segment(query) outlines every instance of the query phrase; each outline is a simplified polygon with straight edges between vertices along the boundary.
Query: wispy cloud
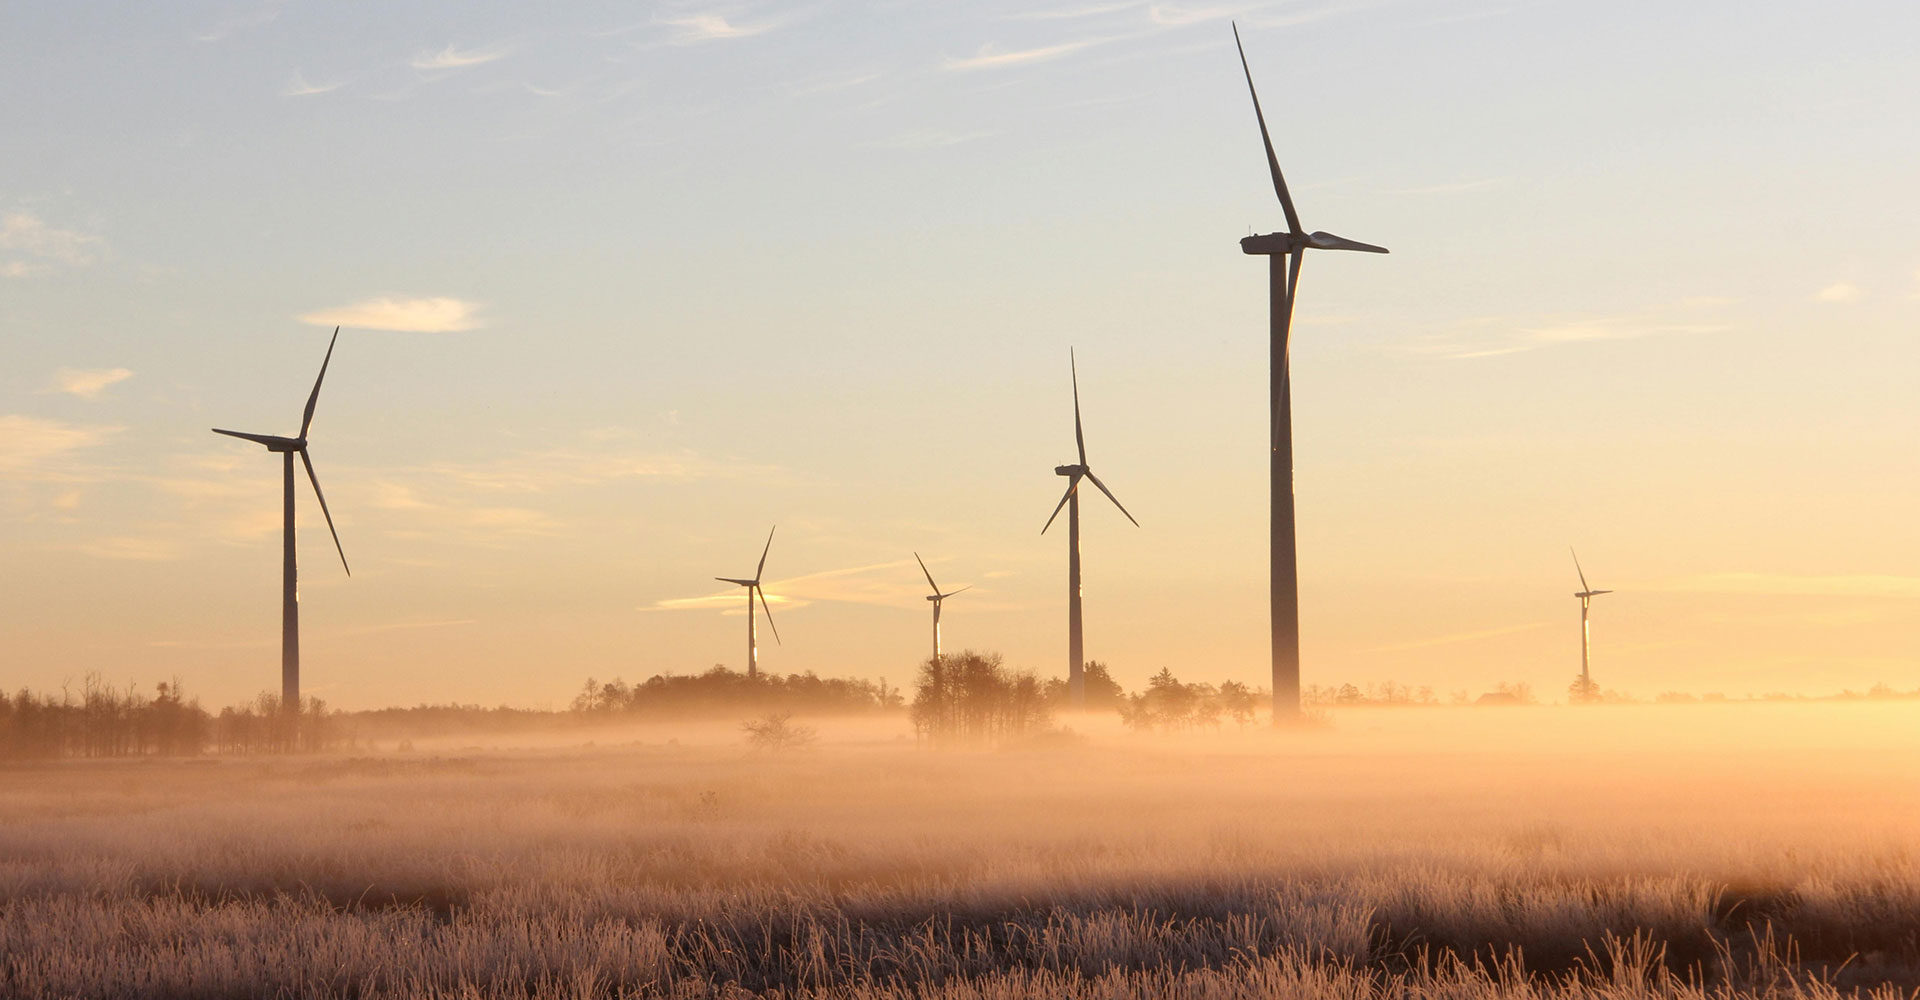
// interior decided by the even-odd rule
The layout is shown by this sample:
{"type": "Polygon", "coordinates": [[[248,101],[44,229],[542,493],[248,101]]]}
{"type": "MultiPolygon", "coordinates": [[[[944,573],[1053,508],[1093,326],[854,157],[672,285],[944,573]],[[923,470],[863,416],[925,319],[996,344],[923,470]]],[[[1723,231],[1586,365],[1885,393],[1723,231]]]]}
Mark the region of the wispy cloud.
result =
{"type": "Polygon", "coordinates": [[[94,263],[99,237],[48,225],[43,219],[27,212],[13,212],[0,217],[0,276],[19,278],[42,272],[56,265],[79,267],[94,263]]]}
{"type": "Polygon", "coordinates": [[[305,314],[297,318],[302,322],[320,326],[342,326],[369,329],[416,332],[456,332],[474,329],[481,325],[476,315],[477,304],[449,297],[399,299],[383,297],[305,314]]]}
{"type": "Polygon", "coordinates": [[[1511,177],[1499,176],[1452,182],[1396,190],[1389,193],[1408,195],[1434,195],[1466,193],[1493,189],[1504,186],[1512,181],[1511,177]]]}
{"type": "Polygon", "coordinates": [[[19,414],[0,415],[0,477],[19,480],[54,481],[84,481],[94,477],[63,463],[75,452],[104,443],[123,428],[100,426],[85,426],[19,414]]]}
{"type": "Polygon", "coordinates": [[[1164,27],[1180,27],[1229,17],[1254,8],[1248,5],[1229,6],[1225,5],[1193,6],[1178,4],[1154,4],[1148,10],[1151,22],[1164,27]]]}
{"type": "Polygon", "coordinates": [[[982,46],[973,57],[948,57],[943,64],[943,68],[951,71],[967,71],[1015,66],[1047,61],[1071,54],[1097,44],[1104,39],[1089,39],[1062,43],[1049,46],[1013,51],[1003,51],[991,43],[982,46]]]}
{"type": "Polygon", "coordinates": [[[1548,623],[1536,622],[1461,633],[1455,633],[1369,648],[1361,651],[1370,653],[1394,652],[1474,641],[1534,630],[1544,627],[1548,623]]]}
{"type": "MultiPolygon", "coordinates": [[[[877,605],[904,608],[917,607],[924,595],[924,581],[914,560],[908,559],[830,570],[765,582],[763,588],[769,604],[785,608],[799,608],[818,601],[877,605]]],[[[731,586],[703,596],[660,600],[640,610],[718,610],[744,612],[743,587],[731,586]]]]}
{"type": "Polygon", "coordinates": [[[296,70],[292,74],[287,84],[281,91],[282,96],[294,97],[318,95],[328,93],[337,89],[343,85],[344,81],[324,84],[315,84],[307,81],[301,73],[296,70]]]}
{"type": "Polygon", "coordinates": [[[765,20],[753,23],[736,24],[720,13],[695,13],[670,17],[660,17],[658,21],[675,29],[674,44],[694,44],[710,41],[748,37],[764,33],[779,25],[776,20],[765,20]]]}
{"type": "Polygon", "coordinates": [[[97,369],[63,369],[58,370],[46,391],[65,393],[88,399],[97,398],[105,388],[132,377],[134,373],[127,368],[97,369]]]}
{"type": "Polygon", "coordinates": [[[1679,578],[1654,585],[1651,589],[1670,591],[1789,596],[1820,596],[1911,599],[1920,597],[1920,577],[1870,574],[1838,575],[1805,575],[1731,572],[1695,575],[1679,578]]]}
{"type": "Polygon", "coordinates": [[[257,4],[251,11],[226,17],[205,30],[194,35],[195,40],[205,43],[215,43],[223,41],[247,29],[274,21],[279,12],[279,5],[276,1],[257,4]]]}
{"type": "Polygon", "coordinates": [[[926,149],[947,147],[986,137],[992,133],[983,131],[965,132],[951,132],[933,129],[914,129],[885,138],[866,143],[869,147],[900,149],[926,149]]]}
{"type": "Polygon", "coordinates": [[[1145,0],[1124,0],[1124,2],[1102,3],[1049,10],[1025,11],[1006,15],[1006,20],[1064,20],[1098,16],[1141,7],[1145,4],[1145,0]]]}
{"type": "Polygon", "coordinates": [[[572,447],[520,453],[487,462],[468,464],[444,463],[429,468],[437,477],[483,493],[537,494],[627,479],[646,479],[671,482],[748,478],[763,483],[778,480],[784,470],[774,466],[715,458],[690,451],[632,451],[608,444],[595,447],[572,447]]]}
{"type": "Polygon", "coordinates": [[[81,543],[75,549],[82,554],[104,559],[148,562],[177,560],[182,554],[182,547],[178,540],[122,536],[95,539],[81,543]]]}
{"type": "MultiPolygon", "coordinates": [[[[1706,321],[1694,314],[1683,317],[1676,315],[1680,307],[1666,306],[1635,315],[1570,317],[1566,318],[1476,317],[1454,322],[1446,331],[1429,336],[1409,348],[1416,353],[1441,356],[1452,359],[1471,359],[1503,356],[1569,344],[1642,339],[1662,336],[1710,334],[1735,329],[1731,323],[1706,321]]],[[[1701,306],[1691,300],[1685,307],[1696,310],[1701,306]]]]}
{"type": "Polygon", "coordinates": [[[1829,284],[1816,293],[1815,297],[1818,301],[1834,303],[1846,303],[1858,300],[1863,294],[1862,289],[1851,282],[1842,280],[1829,284]]]}
{"type": "Polygon", "coordinates": [[[492,62],[504,57],[510,50],[503,45],[461,50],[456,44],[450,44],[438,52],[424,51],[415,55],[409,64],[416,70],[431,71],[459,69],[492,62]]]}

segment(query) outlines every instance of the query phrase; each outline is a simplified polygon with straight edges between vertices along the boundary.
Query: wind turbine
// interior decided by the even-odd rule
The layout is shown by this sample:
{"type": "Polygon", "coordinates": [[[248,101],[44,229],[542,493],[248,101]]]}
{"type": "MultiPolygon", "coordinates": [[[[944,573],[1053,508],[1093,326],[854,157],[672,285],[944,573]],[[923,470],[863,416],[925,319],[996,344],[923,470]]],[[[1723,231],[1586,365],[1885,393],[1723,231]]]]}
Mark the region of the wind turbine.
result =
{"type": "Polygon", "coordinates": [[[747,639],[747,672],[749,679],[757,678],[757,638],[754,599],[758,593],[761,607],[766,611],[769,627],[773,629],[776,642],[781,642],[761,587],[761,579],[775,527],[770,532],[753,579],[715,578],[720,581],[747,587],[748,618],[747,639]]]}
{"type": "Polygon", "coordinates": [[[1270,139],[1236,27],[1234,33],[1258,121],[1273,184],[1288,225],[1288,231],[1249,236],[1240,240],[1243,254],[1270,256],[1270,606],[1273,716],[1275,723],[1295,721],[1299,713],[1299,619],[1291,425],[1289,339],[1291,318],[1302,259],[1306,250],[1343,250],[1387,254],[1387,249],[1322,232],[1305,233],[1289,194],[1270,139]]]}
{"type": "Polygon", "coordinates": [[[1580,689],[1583,697],[1589,697],[1592,689],[1589,672],[1590,656],[1590,635],[1589,612],[1591,599],[1596,596],[1613,592],[1609,590],[1596,590],[1591,588],[1586,581],[1575,552],[1570,548],[1583,590],[1573,595],[1580,600],[1581,616],[1581,678],[1580,689]]]}
{"type": "Polygon", "coordinates": [[[297,714],[300,709],[299,637],[296,552],[294,455],[298,455],[316,495],[345,569],[350,577],[350,570],[309,457],[307,434],[311,426],[320,389],[339,331],[336,327],[318,376],[305,406],[299,433],[293,438],[212,428],[215,433],[255,442],[283,455],[283,481],[282,706],[284,711],[297,714]]]}
{"type": "Polygon", "coordinates": [[[1055,467],[1056,475],[1069,477],[1069,483],[1064,496],[1042,530],[1044,535],[1064,505],[1069,510],[1069,684],[1070,704],[1077,709],[1085,705],[1082,622],[1079,512],[1078,489],[1082,478],[1089,480],[1138,528],[1138,523],[1113,494],[1092,472],[1087,462],[1077,391],[1077,363],[1070,348],[1070,367],[1073,383],[1075,429],[1078,463],[1055,467]]]}
{"type": "Polygon", "coordinates": [[[941,636],[940,623],[942,604],[945,599],[969,589],[971,585],[964,586],[953,592],[941,593],[924,563],[915,551],[915,557],[927,578],[932,592],[927,598],[933,605],[933,658],[937,662],[941,655],[941,636]]]}

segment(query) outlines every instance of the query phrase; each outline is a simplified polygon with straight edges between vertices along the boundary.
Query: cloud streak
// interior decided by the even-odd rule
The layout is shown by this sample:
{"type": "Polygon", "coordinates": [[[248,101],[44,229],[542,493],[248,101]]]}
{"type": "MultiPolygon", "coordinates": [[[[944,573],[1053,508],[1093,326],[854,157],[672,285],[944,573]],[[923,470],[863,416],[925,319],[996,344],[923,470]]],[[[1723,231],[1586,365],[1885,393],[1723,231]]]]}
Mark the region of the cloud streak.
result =
{"type": "Polygon", "coordinates": [[[319,326],[341,326],[368,329],[411,332],[459,332],[475,329],[481,325],[476,315],[477,304],[450,297],[399,299],[382,297],[343,306],[311,312],[297,318],[302,322],[319,326]]]}
{"type": "Polygon", "coordinates": [[[1861,287],[1845,280],[1835,282],[1822,288],[1814,297],[1819,301],[1833,303],[1847,303],[1856,301],[1863,295],[1861,287]]]}
{"type": "Polygon", "coordinates": [[[1733,572],[1695,575],[1668,581],[1653,588],[1668,591],[1777,596],[1817,596],[1894,599],[1920,599],[1920,577],[1874,574],[1828,575],[1805,575],[1733,572]]]}
{"type": "Polygon", "coordinates": [[[699,13],[659,18],[659,22],[675,29],[674,45],[696,44],[710,41],[742,38],[762,34],[777,26],[778,21],[768,20],[750,24],[734,24],[723,15],[716,13],[699,13]]]}
{"type": "Polygon", "coordinates": [[[87,481],[95,478],[66,466],[64,462],[72,453],[102,444],[122,429],[118,427],[84,426],[18,414],[0,415],[0,476],[10,479],[44,481],[87,481]]]}
{"type": "Polygon", "coordinates": [[[42,219],[30,213],[15,212],[0,216],[0,276],[18,278],[44,272],[55,265],[81,267],[95,262],[99,237],[50,226],[42,219]]]}
{"type": "Polygon", "coordinates": [[[1480,640],[1535,630],[1544,627],[1548,623],[1537,622],[1462,633],[1457,633],[1368,648],[1361,651],[1369,653],[1396,652],[1480,640]]]}
{"type": "Polygon", "coordinates": [[[461,69],[496,61],[508,54],[509,49],[503,45],[471,49],[461,49],[453,43],[438,52],[426,51],[416,54],[410,61],[409,65],[416,70],[429,71],[439,71],[461,69]]]}
{"type": "Polygon", "coordinates": [[[65,393],[87,399],[97,398],[107,387],[132,377],[134,373],[127,368],[97,369],[63,369],[56,373],[48,391],[65,393]]]}
{"type": "MultiPolygon", "coordinates": [[[[1570,344],[1643,339],[1662,336],[1712,334],[1735,329],[1732,324],[1666,315],[1672,310],[1665,308],[1644,314],[1537,320],[1509,317],[1479,317],[1456,322],[1448,332],[1432,336],[1410,347],[1413,352],[1451,359],[1471,359],[1504,356],[1570,344]]],[[[1697,309],[1700,303],[1691,299],[1687,305],[1697,309]]]]}
{"type": "Polygon", "coordinates": [[[295,71],[291,76],[288,83],[281,91],[281,95],[290,97],[311,96],[332,92],[342,86],[344,82],[338,82],[326,84],[315,84],[307,81],[299,71],[295,71]]]}
{"type": "Polygon", "coordinates": [[[970,71],[1001,68],[1050,61],[1082,50],[1097,44],[1103,40],[1089,39],[1015,51],[1000,51],[998,47],[990,43],[982,46],[973,57],[948,57],[943,64],[943,68],[950,71],[970,71]]]}
{"type": "MultiPolygon", "coordinates": [[[[818,601],[910,608],[917,607],[923,598],[924,579],[912,559],[835,569],[765,582],[763,588],[769,604],[796,609],[818,601]]],[[[664,599],[639,609],[666,611],[718,609],[724,611],[744,612],[743,587],[731,586],[714,593],[695,597],[664,599]]]]}

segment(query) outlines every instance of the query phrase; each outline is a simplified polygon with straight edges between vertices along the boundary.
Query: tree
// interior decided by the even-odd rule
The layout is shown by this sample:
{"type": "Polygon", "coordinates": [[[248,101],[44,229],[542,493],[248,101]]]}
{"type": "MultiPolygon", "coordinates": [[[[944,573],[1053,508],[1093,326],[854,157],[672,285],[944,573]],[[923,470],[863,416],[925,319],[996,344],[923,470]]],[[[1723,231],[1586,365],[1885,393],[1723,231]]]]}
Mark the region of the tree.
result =
{"type": "Polygon", "coordinates": [[[929,659],[921,664],[910,714],[918,735],[936,745],[956,742],[991,743],[1039,733],[1051,725],[1048,691],[1031,672],[1007,669],[998,654],[969,651],[929,659]]]}
{"type": "Polygon", "coordinates": [[[817,731],[812,727],[792,722],[792,712],[770,712],[759,719],[745,722],[741,727],[747,734],[747,741],[755,750],[777,753],[801,749],[811,745],[817,738],[817,731]]]}

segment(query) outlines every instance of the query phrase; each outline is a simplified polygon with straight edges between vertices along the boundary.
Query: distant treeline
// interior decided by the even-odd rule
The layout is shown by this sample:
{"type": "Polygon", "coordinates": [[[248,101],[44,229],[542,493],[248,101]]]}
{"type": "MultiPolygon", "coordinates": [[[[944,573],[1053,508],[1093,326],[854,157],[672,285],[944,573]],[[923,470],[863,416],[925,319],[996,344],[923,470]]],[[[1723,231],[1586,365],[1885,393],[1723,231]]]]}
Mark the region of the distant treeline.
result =
{"type": "Polygon", "coordinates": [[[854,678],[823,678],[812,672],[791,675],[761,674],[752,678],[718,664],[704,673],[692,675],[656,675],[634,686],[618,678],[602,683],[590,677],[570,707],[574,713],[584,715],[647,717],[709,717],[737,718],[744,713],[791,712],[816,715],[861,714],[898,710],[905,705],[903,692],[884,683],[854,678]]]}
{"type": "Polygon", "coordinates": [[[312,751],[337,744],[343,731],[337,713],[330,712],[319,699],[307,699],[296,719],[283,715],[278,697],[264,693],[249,705],[225,708],[215,715],[185,695],[178,681],[158,684],[151,696],[134,688],[117,689],[90,675],[77,695],[66,689],[56,696],[23,690],[11,695],[0,693],[0,759],[105,758],[143,756],[191,756],[209,752],[232,753],[312,751]]]}

